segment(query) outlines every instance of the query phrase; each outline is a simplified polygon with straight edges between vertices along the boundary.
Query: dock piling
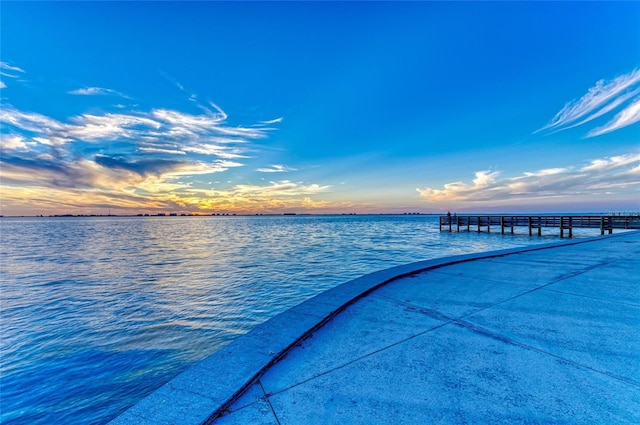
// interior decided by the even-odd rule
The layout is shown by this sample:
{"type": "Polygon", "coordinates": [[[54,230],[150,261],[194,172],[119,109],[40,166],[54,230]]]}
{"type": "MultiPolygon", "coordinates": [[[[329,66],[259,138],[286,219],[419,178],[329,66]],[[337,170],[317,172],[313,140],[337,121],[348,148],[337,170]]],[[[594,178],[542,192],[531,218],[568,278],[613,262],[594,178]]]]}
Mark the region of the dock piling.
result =
{"type": "MultiPolygon", "coordinates": [[[[573,228],[585,228],[600,229],[600,234],[612,234],[614,229],[640,229],[640,215],[628,216],[524,216],[479,216],[456,216],[455,223],[456,231],[460,232],[462,227],[466,224],[466,230],[470,231],[471,226],[477,226],[477,232],[481,232],[484,226],[488,227],[486,232],[490,233],[492,225],[500,225],[500,233],[504,235],[506,228],[510,227],[510,233],[515,234],[514,227],[527,227],[529,236],[533,236],[533,229],[537,229],[537,235],[542,236],[542,227],[551,228],[559,228],[559,234],[561,238],[568,237],[573,238],[573,228]]],[[[439,222],[441,232],[448,223],[448,231],[453,232],[453,221],[451,217],[441,216],[439,222]]]]}

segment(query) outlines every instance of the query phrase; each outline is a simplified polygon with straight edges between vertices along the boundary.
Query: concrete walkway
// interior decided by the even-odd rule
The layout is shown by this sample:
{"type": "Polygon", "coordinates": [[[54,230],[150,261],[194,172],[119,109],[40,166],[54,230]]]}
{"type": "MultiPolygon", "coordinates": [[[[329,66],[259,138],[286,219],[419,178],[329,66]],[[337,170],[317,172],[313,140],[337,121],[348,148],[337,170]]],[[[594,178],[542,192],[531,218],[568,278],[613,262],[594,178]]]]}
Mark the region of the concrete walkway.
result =
{"type": "Polygon", "coordinates": [[[530,423],[639,424],[640,416],[640,233],[588,243],[504,256],[443,267],[396,280],[356,302],[302,342],[259,378],[214,424],[335,424],[530,423]]]}
{"type": "Polygon", "coordinates": [[[640,424],[640,231],[577,241],[431,260],[384,270],[347,282],[269,320],[175,378],[114,420],[112,425],[183,424],[465,424],[491,423],[640,424]]]}

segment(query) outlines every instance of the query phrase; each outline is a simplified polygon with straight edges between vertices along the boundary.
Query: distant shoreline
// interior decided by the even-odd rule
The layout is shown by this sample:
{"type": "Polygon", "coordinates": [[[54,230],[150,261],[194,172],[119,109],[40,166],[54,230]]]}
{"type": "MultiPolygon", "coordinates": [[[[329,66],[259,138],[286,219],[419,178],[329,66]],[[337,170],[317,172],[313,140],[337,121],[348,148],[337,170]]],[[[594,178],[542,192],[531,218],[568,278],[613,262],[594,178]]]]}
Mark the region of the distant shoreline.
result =
{"type": "Polygon", "coordinates": [[[426,216],[440,216],[444,213],[429,213],[407,212],[405,213],[214,213],[208,214],[186,213],[157,213],[151,214],[147,213],[143,214],[77,214],[34,215],[0,215],[0,218],[78,218],[101,217],[131,218],[132,217],[227,217],[262,217],[305,216],[383,216],[387,215],[392,216],[404,215],[411,216],[419,215],[426,216]]]}
{"type": "MultiPolygon", "coordinates": [[[[155,213],[119,214],[68,214],[36,215],[0,215],[0,218],[105,218],[103,217],[116,218],[149,217],[287,217],[310,216],[326,217],[327,216],[446,216],[445,212],[439,213],[407,212],[391,213],[301,213],[288,212],[284,213],[212,213],[208,214],[190,213],[155,213]]],[[[467,212],[455,212],[459,215],[470,216],[584,216],[640,216],[640,211],[608,211],[606,212],[568,212],[556,213],[552,212],[536,213],[527,212],[519,213],[489,213],[467,212]]]]}

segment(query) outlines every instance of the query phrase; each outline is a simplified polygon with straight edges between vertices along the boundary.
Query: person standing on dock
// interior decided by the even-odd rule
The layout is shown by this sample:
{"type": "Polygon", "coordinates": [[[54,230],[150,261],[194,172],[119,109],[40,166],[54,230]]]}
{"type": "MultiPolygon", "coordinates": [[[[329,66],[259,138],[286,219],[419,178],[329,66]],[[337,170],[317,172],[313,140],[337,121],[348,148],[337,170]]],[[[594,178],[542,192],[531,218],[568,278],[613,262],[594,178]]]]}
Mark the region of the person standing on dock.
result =
{"type": "Polygon", "coordinates": [[[451,224],[451,213],[449,210],[447,214],[448,220],[448,224],[451,224]]]}

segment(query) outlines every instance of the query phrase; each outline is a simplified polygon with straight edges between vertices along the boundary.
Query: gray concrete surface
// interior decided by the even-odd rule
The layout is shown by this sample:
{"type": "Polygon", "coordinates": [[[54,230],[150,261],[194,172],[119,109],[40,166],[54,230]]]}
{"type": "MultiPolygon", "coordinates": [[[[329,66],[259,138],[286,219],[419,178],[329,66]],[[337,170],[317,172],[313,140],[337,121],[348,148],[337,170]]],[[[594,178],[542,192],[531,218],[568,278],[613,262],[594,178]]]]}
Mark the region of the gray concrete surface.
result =
{"type": "Polygon", "coordinates": [[[528,423],[639,424],[640,416],[640,233],[622,237],[607,238],[591,243],[509,255],[443,267],[393,281],[356,302],[290,351],[288,355],[270,368],[214,424],[337,424],[528,423]]]}
{"type": "Polygon", "coordinates": [[[384,270],[347,282],[271,319],[172,380],[114,420],[111,424],[330,424],[533,423],[584,424],[640,423],[640,231],[582,240],[573,240],[546,245],[430,260],[384,270]]]}

